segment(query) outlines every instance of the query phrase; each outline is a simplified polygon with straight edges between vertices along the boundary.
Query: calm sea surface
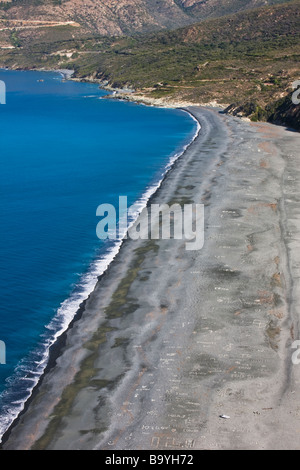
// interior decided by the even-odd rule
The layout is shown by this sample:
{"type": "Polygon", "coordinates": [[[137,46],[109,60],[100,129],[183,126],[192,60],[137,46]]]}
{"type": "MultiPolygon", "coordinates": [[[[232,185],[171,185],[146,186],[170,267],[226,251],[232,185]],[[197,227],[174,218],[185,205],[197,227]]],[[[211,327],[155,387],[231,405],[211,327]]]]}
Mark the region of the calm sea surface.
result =
{"type": "Polygon", "coordinates": [[[94,287],[97,276],[102,273],[118,248],[97,240],[96,231],[97,220],[96,211],[99,204],[106,203],[117,205],[119,195],[128,196],[128,204],[145,201],[160,181],[171,158],[179,154],[196,133],[198,124],[184,111],[153,108],[100,98],[107,94],[96,85],[64,81],[58,72],[22,72],[0,70],[0,79],[7,84],[7,104],[0,106],[0,338],[6,345],[6,364],[0,364],[0,436],[21,409],[46,364],[49,347],[66,328],[80,304],[94,287]]]}

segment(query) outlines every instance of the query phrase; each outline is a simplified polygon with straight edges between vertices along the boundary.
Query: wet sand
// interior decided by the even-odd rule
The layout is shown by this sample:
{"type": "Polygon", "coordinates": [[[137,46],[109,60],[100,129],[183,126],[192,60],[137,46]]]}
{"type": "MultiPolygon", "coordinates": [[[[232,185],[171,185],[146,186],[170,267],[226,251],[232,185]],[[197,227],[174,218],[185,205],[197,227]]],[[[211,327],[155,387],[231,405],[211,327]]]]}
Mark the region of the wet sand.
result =
{"type": "Polygon", "coordinates": [[[160,203],[205,203],[205,244],[201,251],[186,251],[184,240],[126,241],[120,252],[87,301],[80,319],[69,329],[55,366],[47,372],[24,413],[5,437],[3,449],[112,449],[182,450],[187,449],[300,449],[300,365],[292,365],[293,341],[299,339],[300,287],[300,169],[299,160],[300,134],[264,123],[252,124],[211,110],[193,107],[189,109],[203,126],[199,136],[173,168],[151,202],[160,203]],[[219,418],[225,413],[230,419],[219,418]]]}

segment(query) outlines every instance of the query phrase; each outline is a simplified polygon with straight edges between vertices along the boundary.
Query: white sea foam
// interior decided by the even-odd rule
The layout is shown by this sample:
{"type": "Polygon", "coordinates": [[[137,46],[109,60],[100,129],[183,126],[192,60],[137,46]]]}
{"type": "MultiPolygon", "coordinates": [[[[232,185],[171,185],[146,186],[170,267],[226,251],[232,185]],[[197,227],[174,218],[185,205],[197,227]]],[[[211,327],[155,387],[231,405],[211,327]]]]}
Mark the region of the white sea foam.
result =
{"type": "MultiPolygon", "coordinates": [[[[3,435],[22,411],[24,410],[25,404],[31,396],[34,389],[44,372],[48,362],[50,349],[61,335],[66,331],[74,318],[82,302],[84,302],[94,289],[100,276],[105,272],[120,250],[124,240],[124,238],[110,245],[105,254],[92,263],[88,272],[81,279],[75,290],[68,299],[62,303],[52,321],[45,327],[47,331],[41,336],[41,343],[38,349],[32,353],[32,357],[26,359],[20,362],[16,368],[14,376],[7,380],[7,389],[2,393],[1,398],[4,404],[3,409],[3,413],[0,417],[0,442],[2,442],[3,435]],[[14,395],[19,395],[23,395],[22,399],[18,398],[14,399],[14,395]],[[31,368],[32,364],[36,364],[31,368]]],[[[133,225],[138,216],[147,205],[149,200],[160,187],[165,177],[174,164],[184,153],[199,134],[201,127],[197,119],[190,113],[186,111],[197,123],[197,129],[192,141],[185,145],[181,151],[171,156],[158,182],[153,185],[148,187],[144,193],[131,208],[131,220],[129,220],[129,227],[133,225]]],[[[126,233],[122,234],[125,238],[126,233]]]]}

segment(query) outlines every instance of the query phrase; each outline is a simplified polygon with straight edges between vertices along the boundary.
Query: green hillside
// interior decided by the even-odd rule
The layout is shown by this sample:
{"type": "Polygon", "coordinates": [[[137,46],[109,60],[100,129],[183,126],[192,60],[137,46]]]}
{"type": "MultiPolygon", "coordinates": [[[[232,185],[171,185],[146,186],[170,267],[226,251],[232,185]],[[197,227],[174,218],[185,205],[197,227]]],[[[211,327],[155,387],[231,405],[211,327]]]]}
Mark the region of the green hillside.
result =
{"type": "Polygon", "coordinates": [[[291,89],[291,84],[300,77],[299,57],[300,45],[300,1],[296,0],[289,3],[265,7],[221,18],[208,20],[178,30],[130,37],[110,37],[96,36],[82,38],[74,36],[74,28],[68,27],[45,28],[38,38],[34,38],[32,34],[16,32],[14,36],[17,46],[14,50],[2,51],[0,60],[3,66],[26,68],[74,68],[77,77],[103,80],[114,87],[130,87],[148,97],[190,101],[194,103],[207,103],[214,101],[226,105],[230,104],[241,105],[244,110],[255,110],[253,118],[268,116],[259,111],[285,97],[291,89]]]}

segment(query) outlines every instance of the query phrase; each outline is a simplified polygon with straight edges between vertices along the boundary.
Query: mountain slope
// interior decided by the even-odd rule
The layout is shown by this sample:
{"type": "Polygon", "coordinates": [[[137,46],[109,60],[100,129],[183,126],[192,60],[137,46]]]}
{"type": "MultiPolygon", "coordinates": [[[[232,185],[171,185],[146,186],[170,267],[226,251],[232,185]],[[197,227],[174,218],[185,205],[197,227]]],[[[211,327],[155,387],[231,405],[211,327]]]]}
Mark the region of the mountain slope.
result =
{"type": "Polygon", "coordinates": [[[110,37],[87,33],[85,37],[77,23],[41,26],[17,28],[11,31],[0,31],[0,49],[2,40],[10,41],[13,48],[0,50],[0,65],[15,68],[64,68],[75,69],[75,77],[89,80],[93,79],[116,88],[134,88],[137,92],[131,95],[131,99],[141,96],[147,101],[160,98],[164,103],[179,102],[234,104],[228,111],[250,116],[254,119],[269,119],[279,122],[299,122],[299,109],[291,105],[290,98],[283,100],[291,90],[292,83],[300,78],[300,0],[294,0],[284,4],[264,7],[216,19],[211,19],[175,30],[136,36],[110,37]]]}
{"type": "Polygon", "coordinates": [[[0,5],[0,18],[26,20],[48,20],[64,22],[73,21],[79,24],[84,34],[93,33],[105,35],[117,35],[156,31],[163,29],[173,29],[177,27],[187,25],[209,17],[216,17],[257,7],[263,5],[283,2],[283,0],[14,0],[0,5]],[[1,5],[3,9],[1,15],[1,5]]]}
{"type": "MultiPolygon", "coordinates": [[[[2,65],[10,65],[16,64],[20,67],[67,67],[75,69],[78,76],[85,77],[93,76],[105,80],[116,86],[130,85],[138,89],[156,87],[153,93],[157,95],[157,83],[165,83],[165,95],[172,91],[185,96],[203,99],[203,92],[214,93],[218,101],[228,103],[233,101],[230,95],[252,96],[267,94],[272,88],[271,75],[276,86],[280,92],[279,82],[285,84],[289,80],[298,78],[299,68],[300,0],[296,0],[285,4],[244,12],[218,19],[207,20],[178,30],[144,36],[115,38],[90,36],[90,38],[80,39],[76,35],[76,27],[40,28],[38,37],[29,29],[15,31],[14,36],[17,47],[9,52],[2,51],[2,65]],[[219,84],[217,90],[214,84],[219,84]],[[68,32],[64,38],[64,31],[68,32]]],[[[161,95],[164,87],[159,87],[161,95]]]]}
{"type": "Polygon", "coordinates": [[[262,0],[230,0],[232,1],[224,0],[177,0],[176,3],[184,8],[185,12],[191,15],[200,19],[214,18],[236,13],[241,12],[246,10],[255,9],[262,6],[271,5],[280,3],[284,3],[280,0],[272,0],[268,1],[262,0]]]}
{"type": "Polygon", "coordinates": [[[158,3],[151,0],[66,0],[53,2],[49,0],[43,0],[36,5],[36,1],[17,1],[11,3],[11,6],[5,13],[6,18],[10,19],[41,20],[56,20],[65,21],[70,20],[78,22],[85,32],[102,34],[115,35],[128,34],[134,32],[141,32],[154,31],[166,27],[170,28],[190,23],[190,18],[171,0],[160,0],[158,3]]]}

